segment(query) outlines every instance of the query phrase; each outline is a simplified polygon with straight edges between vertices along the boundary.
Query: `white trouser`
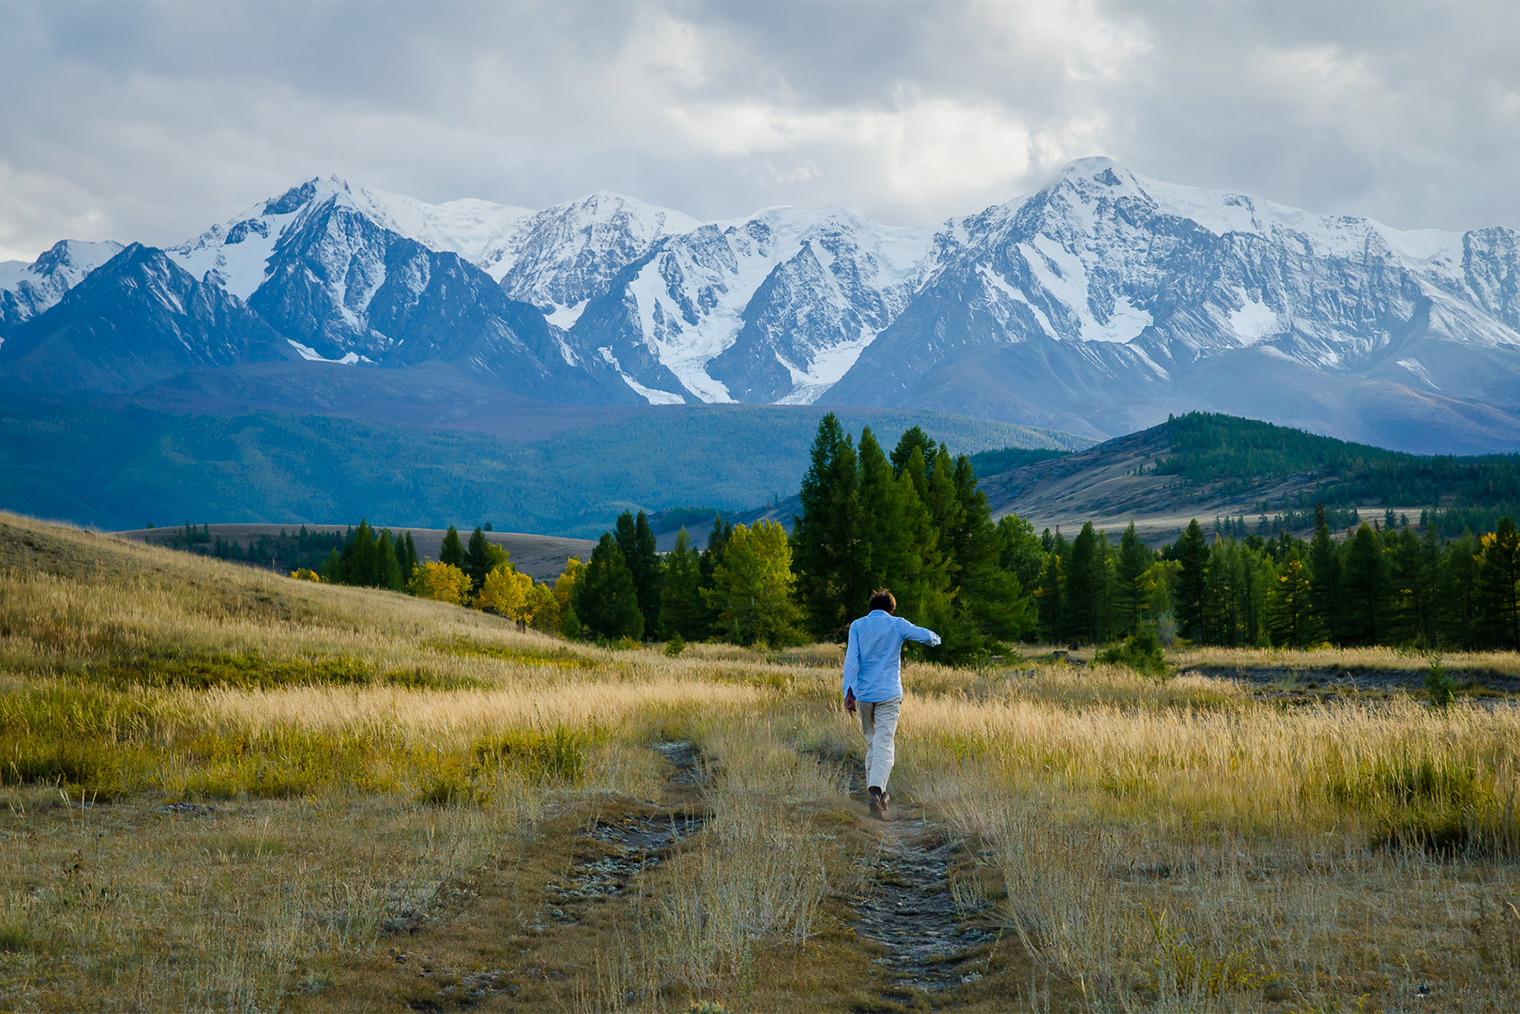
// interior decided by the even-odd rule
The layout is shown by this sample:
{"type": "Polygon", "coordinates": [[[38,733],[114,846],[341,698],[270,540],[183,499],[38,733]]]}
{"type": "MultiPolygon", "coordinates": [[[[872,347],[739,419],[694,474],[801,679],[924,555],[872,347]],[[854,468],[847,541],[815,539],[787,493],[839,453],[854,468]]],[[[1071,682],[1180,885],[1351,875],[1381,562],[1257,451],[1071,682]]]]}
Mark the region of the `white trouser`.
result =
{"type": "Polygon", "coordinates": [[[898,697],[882,702],[856,702],[867,744],[865,763],[867,787],[878,787],[885,791],[894,761],[895,749],[894,742],[902,698],[898,697]]]}

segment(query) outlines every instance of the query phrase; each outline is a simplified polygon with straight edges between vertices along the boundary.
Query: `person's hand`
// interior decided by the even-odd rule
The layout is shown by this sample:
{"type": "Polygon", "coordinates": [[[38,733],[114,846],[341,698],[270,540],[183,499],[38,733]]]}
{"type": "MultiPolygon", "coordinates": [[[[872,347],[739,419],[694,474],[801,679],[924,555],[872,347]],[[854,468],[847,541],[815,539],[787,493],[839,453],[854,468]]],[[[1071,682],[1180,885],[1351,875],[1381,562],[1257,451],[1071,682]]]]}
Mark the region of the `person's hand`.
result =
{"type": "Polygon", "coordinates": [[[847,712],[853,714],[856,712],[856,701],[852,689],[846,691],[844,705],[847,712]]]}

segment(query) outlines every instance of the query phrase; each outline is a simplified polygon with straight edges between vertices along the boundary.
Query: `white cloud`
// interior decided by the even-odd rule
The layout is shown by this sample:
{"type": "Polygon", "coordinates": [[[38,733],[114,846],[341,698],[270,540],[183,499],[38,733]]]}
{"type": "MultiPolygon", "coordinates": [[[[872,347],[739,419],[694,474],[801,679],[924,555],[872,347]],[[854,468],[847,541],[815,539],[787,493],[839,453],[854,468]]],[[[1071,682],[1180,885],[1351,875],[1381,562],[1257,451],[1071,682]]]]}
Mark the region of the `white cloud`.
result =
{"type": "Polygon", "coordinates": [[[976,4],[628,5],[0,5],[0,82],[14,99],[0,106],[0,252],[31,257],[62,236],[172,243],[308,175],[330,172],[434,201],[469,196],[538,207],[604,186],[714,219],[773,204],[842,204],[891,223],[932,222],[1027,193],[1070,158],[1104,153],[1153,176],[1250,192],[1317,210],[1367,214],[1403,228],[1519,224],[1520,68],[1508,50],[1520,31],[1520,6],[1398,4],[1369,18],[1361,5],[1125,5],[1045,2],[976,4]]]}

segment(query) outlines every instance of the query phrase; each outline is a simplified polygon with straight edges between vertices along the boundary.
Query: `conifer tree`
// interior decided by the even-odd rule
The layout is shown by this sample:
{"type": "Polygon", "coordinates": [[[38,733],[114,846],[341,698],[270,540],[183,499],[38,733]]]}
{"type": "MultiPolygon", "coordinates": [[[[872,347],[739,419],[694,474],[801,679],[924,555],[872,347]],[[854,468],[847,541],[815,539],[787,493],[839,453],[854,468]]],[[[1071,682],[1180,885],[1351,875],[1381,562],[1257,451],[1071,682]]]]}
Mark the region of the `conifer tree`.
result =
{"type": "Polygon", "coordinates": [[[401,567],[397,557],[397,548],[392,539],[389,529],[384,529],[381,534],[376,546],[377,566],[377,583],[379,587],[397,591],[403,590],[404,584],[401,575],[401,567]]]}
{"type": "Polygon", "coordinates": [[[891,463],[895,471],[900,474],[906,469],[915,449],[919,452],[921,459],[926,465],[934,459],[936,451],[934,443],[920,427],[915,425],[902,434],[891,456],[891,463]]]}
{"type": "Polygon", "coordinates": [[[1296,551],[1284,561],[1277,580],[1271,606],[1273,637],[1275,643],[1295,648],[1303,648],[1315,643],[1317,628],[1311,608],[1312,595],[1308,570],[1296,551]]]}
{"type": "Polygon", "coordinates": [[[1179,629],[1182,636],[1191,640],[1201,640],[1205,635],[1206,593],[1206,574],[1209,550],[1204,534],[1196,519],[1193,519],[1174,547],[1174,553],[1180,565],[1176,582],[1175,605],[1179,629]]]}
{"type": "Polygon", "coordinates": [[[473,531],[466,549],[461,567],[470,577],[473,593],[479,592],[488,574],[502,564],[509,562],[509,555],[507,551],[491,542],[486,536],[481,526],[477,526],[473,531]]]}
{"type": "Polygon", "coordinates": [[[1349,642],[1364,645],[1377,645],[1386,632],[1385,619],[1388,589],[1388,570],[1381,539],[1371,526],[1363,524],[1357,530],[1346,555],[1343,584],[1346,606],[1346,634],[1349,642]]]}
{"type": "Polygon", "coordinates": [[[859,513],[857,459],[852,442],[832,411],[821,419],[812,449],[810,466],[801,483],[799,495],[803,514],[795,517],[792,536],[793,562],[799,593],[805,605],[810,631],[820,639],[842,640],[852,619],[858,616],[870,593],[868,561],[863,560],[859,513]]]}
{"type": "Polygon", "coordinates": [[[409,585],[419,564],[419,559],[412,534],[409,530],[405,535],[405,557],[402,562],[403,580],[404,585],[409,585]]]}
{"type": "Polygon", "coordinates": [[[1509,516],[1505,516],[1498,524],[1495,531],[1482,536],[1478,558],[1478,578],[1479,606],[1489,628],[1491,643],[1506,650],[1520,649],[1520,533],[1509,516]]]}
{"type": "Polygon", "coordinates": [[[618,519],[614,533],[614,538],[623,554],[633,578],[645,624],[644,628],[646,640],[659,636],[662,574],[662,567],[654,536],[645,513],[640,510],[636,519],[628,512],[624,512],[618,519]]]}
{"type": "Polygon", "coordinates": [[[451,523],[442,541],[438,562],[448,564],[459,568],[463,571],[465,564],[465,550],[456,527],[451,523]]]}
{"type": "Polygon", "coordinates": [[[1026,519],[1010,513],[999,519],[997,527],[999,539],[999,566],[1014,575],[1023,590],[1032,591],[1038,587],[1045,564],[1046,552],[1039,537],[1035,533],[1031,523],[1026,519]]]}
{"type": "Polygon", "coordinates": [[[978,632],[978,651],[985,646],[985,637],[1011,641],[1021,638],[1036,622],[1031,594],[1020,586],[1014,574],[999,565],[1001,542],[997,529],[992,522],[986,496],[979,488],[969,456],[961,455],[955,461],[953,479],[958,509],[951,541],[961,566],[955,576],[960,603],[978,632]]]}
{"type": "Polygon", "coordinates": [[[1072,543],[1066,573],[1066,601],[1062,609],[1066,635],[1081,642],[1092,643],[1100,640],[1098,629],[1099,581],[1098,536],[1092,522],[1086,522],[1072,543]]]}
{"type": "Polygon", "coordinates": [[[575,583],[572,608],[584,630],[593,637],[611,639],[625,637],[640,639],[643,633],[643,620],[632,575],[612,535],[605,532],[592,553],[590,562],[575,583]]]}
{"type": "Polygon", "coordinates": [[[1064,611],[1066,597],[1065,584],[1065,570],[1066,558],[1069,554],[1069,546],[1058,527],[1054,537],[1047,528],[1041,541],[1049,543],[1036,597],[1041,630],[1045,638],[1059,642],[1063,641],[1067,626],[1064,611]]]}
{"type": "Polygon", "coordinates": [[[1326,637],[1333,643],[1342,642],[1342,621],[1341,584],[1342,570],[1340,549],[1331,537],[1323,504],[1316,504],[1316,533],[1308,557],[1311,585],[1311,599],[1316,620],[1326,637]]]}
{"type": "Polygon", "coordinates": [[[1134,633],[1146,618],[1149,610],[1149,591],[1147,577],[1155,555],[1138,536],[1132,520],[1122,535],[1115,567],[1116,573],[1114,596],[1117,630],[1117,636],[1126,637],[1134,633]]]}
{"type": "Polygon", "coordinates": [[[378,548],[373,530],[368,524],[366,519],[362,519],[358,528],[353,534],[342,554],[342,583],[364,587],[374,587],[380,585],[380,572],[378,548]]]}
{"type": "Polygon", "coordinates": [[[661,626],[668,636],[678,635],[686,641],[699,641],[708,637],[707,620],[708,610],[701,594],[702,578],[700,556],[692,546],[684,525],[678,533],[674,547],[666,556],[664,563],[664,583],[661,604],[661,626]]]}
{"type": "Polygon", "coordinates": [[[801,616],[793,597],[794,576],[789,542],[782,526],[770,520],[761,520],[752,526],[736,525],[715,574],[714,588],[706,594],[709,606],[717,614],[716,626],[728,640],[742,644],[762,642],[777,646],[795,643],[799,636],[795,623],[801,616]]]}

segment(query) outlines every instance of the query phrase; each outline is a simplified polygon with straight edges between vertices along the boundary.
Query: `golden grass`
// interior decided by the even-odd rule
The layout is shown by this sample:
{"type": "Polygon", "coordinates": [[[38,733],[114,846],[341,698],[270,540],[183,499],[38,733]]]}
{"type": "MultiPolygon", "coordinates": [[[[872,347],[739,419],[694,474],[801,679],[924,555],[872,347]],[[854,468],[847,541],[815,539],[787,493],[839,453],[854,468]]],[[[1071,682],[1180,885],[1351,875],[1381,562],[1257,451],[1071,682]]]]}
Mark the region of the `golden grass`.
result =
{"type": "MultiPolygon", "coordinates": [[[[498,983],[468,1002],[486,1009],[669,1010],[710,999],[740,1010],[938,1008],[1204,1011],[1509,1010],[1520,1008],[1519,713],[1506,700],[1434,710],[1412,695],[1287,704],[1188,668],[1421,670],[1429,660],[1382,650],[1293,652],[1194,650],[1169,659],[1184,675],[1157,681],[1118,667],[1022,663],[973,671],[910,663],[893,795],[968,844],[967,861],[946,887],[990,912],[1005,934],[976,964],[984,979],[929,998],[896,991],[852,928],[848,899],[875,839],[844,783],[860,749],[858,726],[838,708],[838,646],[759,652],[717,644],[613,651],[565,643],[468,610],[370,590],[325,587],[0,514],[0,885],[0,1009],[330,1009],[342,996],[363,1007],[460,1005],[464,982],[498,983]],[[585,832],[600,818],[676,811],[706,814],[705,828],[620,895],[558,920],[552,886],[586,858],[585,832]],[[708,782],[683,786],[648,743],[694,740],[708,782]],[[400,961],[409,950],[446,969],[427,977],[400,961]]],[[[1520,673],[1514,656],[1445,656],[1450,669],[1520,673]]]]}

